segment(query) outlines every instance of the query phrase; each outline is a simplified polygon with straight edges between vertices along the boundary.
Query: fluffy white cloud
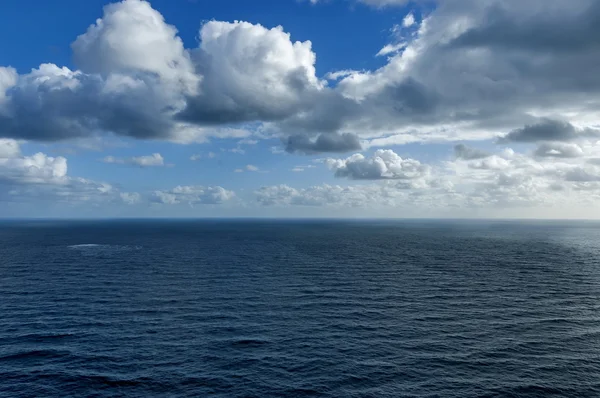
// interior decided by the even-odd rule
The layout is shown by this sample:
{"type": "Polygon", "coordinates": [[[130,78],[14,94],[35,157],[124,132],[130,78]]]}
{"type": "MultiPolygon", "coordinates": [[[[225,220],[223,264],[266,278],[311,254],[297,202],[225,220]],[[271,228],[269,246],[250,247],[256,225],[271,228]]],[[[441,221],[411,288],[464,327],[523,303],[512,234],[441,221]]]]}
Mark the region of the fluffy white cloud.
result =
{"type": "Polygon", "coordinates": [[[189,54],[184,48],[182,40],[177,36],[177,29],[165,22],[163,16],[151,7],[149,2],[137,0],[125,0],[120,3],[110,4],[104,7],[104,16],[89,27],[86,33],[79,36],[72,44],[75,62],[84,73],[98,73],[104,76],[134,76],[139,73],[158,75],[160,82],[186,93],[195,94],[200,80],[190,59],[189,54]]]}
{"type": "Polygon", "coordinates": [[[427,176],[429,172],[429,167],[413,159],[404,159],[391,150],[377,150],[371,157],[367,158],[361,154],[355,154],[345,159],[327,159],[326,164],[334,171],[336,177],[346,177],[351,179],[360,180],[397,179],[412,179],[423,178],[427,176]]]}
{"type": "Polygon", "coordinates": [[[231,200],[235,197],[235,193],[218,186],[207,187],[199,186],[178,186],[173,189],[168,191],[157,190],[152,194],[151,201],[155,203],[175,205],[185,203],[190,205],[199,204],[220,204],[231,200]]]}
{"type": "MultiPolygon", "coordinates": [[[[63,157],[50,157],[43,153],[37,153],[31,156],[21,156],[17,146],[17,150],[11,153],[4,151],[4,156],[0,157],[0,179],[14,183],[21,184],[63,184],[68,182],[67,175],[67,160],[63,157]]],[[[15,150],[11,146],[10,150],[15,150]]]]}
{"type": "Polygon", "coordinates": [[[215,21],[209,21],[203,25],[200,31],[200,47],[193,52],[194,59],[203,79],[201,86],[202,94],[198,96],[189,98],[187,108],[182,112],[181,117],[191,122],[203,124],[214,124],[260,120],[265,121],[282,119],[298,112],[310,105],[309,99],[319,91],[323,85],[315,76],[315,55],[311,48],[311,42],[292,42],[288,33],[280,26],[270,29],[246,22],[238,21],[232,23],[215,21]]]}
{"type": "Polygon", "coordinates": [[[415,18],[413,13],[411,12],[405,16],[402,22],[402,26],[405,28],[407,28],[413,26],[416,22],[415,18]]]}
{"type": "Polygon", "coordinates": [[[114,200],[118,195],[118,190],[109,184],[72,176],[68,175],[67,159],[61,156],[52,157],[40,152],[32,155],[22,155],[18,142],[10,140],[0,140],[0,201],[9,202],[19,202],[32,199],[49,201],[54,203],[59,202],[77,203],[86,202],[105,202],[114,200]]]}
{"type": "MultiPolygon", "coordinates": [[[[402,158],[392,151],[377,150],[372,156],[354,155],[344,159],[328,159],[323,162],[340,176],[358,181],[351,185],[317,185],[306,188],[299,188],[288,185],[266,186],[254,192],[258,203],[265,206],[332,206],[338,208],[392,208],[410,212],[401,214],[414,214],[427,215],[429,210],[448,216],[456,215],[452,209],[463,211],[462,216],[501,214],[529,216],[533,214],[548,217],[565,214],[565,207],[576,209],[598,209],[597,201],[600,196],[600,142],[581,138],[574,142],[544,142],[535,148],[527,147],[521,153],[507,147],[491,153],[461,144],[456,146],[454,159],[426,165],[402,158]],[[501,213],[508,210],[514,213],[501,213]]],[[[573,211],[580,217],[585,214],[573,211]]]]}
{"type": "Polygon", "coordinates": [[[109,163],[122,164],[133,165],[141,167],[165,166],[164,159],[160,153],[156,153],[149,155],[136,157],[124,158],[119,158],[111,156],[107,156],[101,160],[104,162],[109,163]]]}

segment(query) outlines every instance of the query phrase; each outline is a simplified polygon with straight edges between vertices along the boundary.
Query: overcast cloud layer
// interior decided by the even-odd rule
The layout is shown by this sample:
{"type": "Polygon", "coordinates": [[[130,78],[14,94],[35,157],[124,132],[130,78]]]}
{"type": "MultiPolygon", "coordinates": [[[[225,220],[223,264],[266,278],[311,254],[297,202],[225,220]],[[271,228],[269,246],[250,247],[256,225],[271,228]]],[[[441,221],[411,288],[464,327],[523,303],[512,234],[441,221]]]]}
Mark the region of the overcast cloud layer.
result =
{"type": "MultiPolygon", "coordinates": [[[[600,2],[593,0],[444,0],[415,3],[415,11],[404,14],[386,46],[372,52],[387,61],[377,70],[332,70],[321,76],[316,75],[317,56],[310,41],[299,42],[282,26],[264,26],[250,22],[210,20],[199,26],[197,47],[187,49],[173,26],[145,0],[126,0],[105,6],[103,16],[73,40],[71,47],[75,68],[45,63],[22,75],[9,65],[0,67],[0,179],[3,201],[15,197],[51,197],[55,200],[104,201],[126,205],[166,206],[171,205],[307,206],[457,208],[497,208],[555,206],[565,203],[593,207],[600,188],[599,114],[600,90],[600,2]],[[232,187],[194,182],[173,188],[131,192],[114,184],[69,176],[66,157],[40,153],[24,156],[20,148],[26,143],[59,143],[82,139],[106,139],[110,137],[193,144],[219,139],[241,142],[232,151],[244,155],[244,145],[255,145],[263,140],[274,140],[278,156],[323,156],[315,165],[341,185],[320,181],[300,187],[274,182],[239,195],[232,187]],[[449,150],[436,158],[418,159],[405,155],[400,146],[411,143],[448,145],[449,150]]],[[[123,158],[104,153],[99,159],[104,163],[149,167],[176,166],[181,159],[168,163],[160,152],[123,158]]],[[[356,0],[390,12],[407,1],[396,0],[356,0]]],[[[216,154],[192,155],[193,161],[216,158],[216,154]]],[[[269,172],[247,163],[246,171],[269,172]]],[[[311,0],[306,7],[320,7],[320,1],[311,0]]]]}

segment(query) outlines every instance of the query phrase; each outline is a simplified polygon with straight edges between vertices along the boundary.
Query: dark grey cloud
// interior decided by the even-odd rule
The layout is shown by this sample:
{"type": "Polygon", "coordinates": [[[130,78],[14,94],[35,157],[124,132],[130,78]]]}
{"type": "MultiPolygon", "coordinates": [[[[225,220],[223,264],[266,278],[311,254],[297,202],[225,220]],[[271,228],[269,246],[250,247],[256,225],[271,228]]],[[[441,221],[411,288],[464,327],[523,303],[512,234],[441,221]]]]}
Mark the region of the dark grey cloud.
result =
{"type": "Polygon", "coordinates": [[[565,180],[571,182],[593,182],[600,181],[600,175],[593,174],[581,167],[578,167],[565,173],[565,180]]]}
{"type": "Polygon", "coordinates": [[[306,77],[306,72],[303,67],[292,71],[282,77],[282,82],[287,88],[287,98],[257,94],[233,91],[228,92],[222,87],[223,81],[228,76],[222,76],[211,69],[201,70],[204,78],[200,86],[200,95],[188,97],[185,108],[174,117],[179,120],[200,125],[213,125],[230,124],[259,121],[267,122],[284,120],[304,110],[309,110],[313,104],[309,102],[307,97],[319,94],[311,91],[311,84],[306,77]]]}
{"type": "Polygon", "coordinates": [[[430,88],[413,78],[408,78],[400,82],[392,84],[386,87],[380,95],[374,96],[374,107],[391,106],[395,113],[399,114],[412,115],[416,117],[420,115],[432,114],[435,110],[440,101],[438,95],[430,88]]]}
{"type": "Polygon", "coordinates": [[[526,126],[512,131],[503,137],[499,138],[499,143],[516,142],[530,143],[544,141],[570,141],[579,138],[587,138],[596,136],[600,136],[600,132],[592,129],[577,130],[570,122],[547,119],[539,123],[526,126]]]}
{"type": "Polygon", "coordinates": [[[40,69],[23,79],[22,83],[8,90],[8,101],[4,112],[0,112],[0,137],[44,141],[54,141],[89,136],[96,133],[111,132],[120,135],[143,139],[169,138],[172,133],[173,123],[169,118],[166,99],[161,100],[152,95],[152,81],[147,80],[137,85],[135,91],[106,91],[106,81],[99,76],[80,74],[62,70],[53,65],[43,65],[40,69]],[[42,77],[49,80],[39,82],[42,77]]]}
{"type": "Polygon", "coordinates": [[[454,151],[455,157],[459,159],[470,160],[480,159],[485,158],[491,156],[491,154],[485,151],[475,148],[469,147],[463,144],[458,144],[454,146],[454,151]]]}
{"type": "Polygon", "coordinates": [[[296,153],[311,154],[327,152],[335,152],[342,153],[352,151],[361,150],[362,148],[360,141],[356,135],[348,133],[341,134],[333,133],[324,133],[319,135],[316,139],[312,139],[307,135],[293,135],[287,138],[285,145],[286,151],[290,153],[296,153]]]}
{"type": "Polygon", "coordinates": [[[483,23],[467,30],[450,43],[454,46],[481,47],[494,47],[506,50],[515,50],[549,52],[553,53],[587,51],[600,49],[600,4],[596,1],[579,0],[571,3],[565,2],[546,2],[542,5],[538,0],[530,1],[530,7],[535,9],[537,4],[537,12],[515,14],[515,3],[511,1],[493,4],[487,8],[482,18],[483,23]]]}

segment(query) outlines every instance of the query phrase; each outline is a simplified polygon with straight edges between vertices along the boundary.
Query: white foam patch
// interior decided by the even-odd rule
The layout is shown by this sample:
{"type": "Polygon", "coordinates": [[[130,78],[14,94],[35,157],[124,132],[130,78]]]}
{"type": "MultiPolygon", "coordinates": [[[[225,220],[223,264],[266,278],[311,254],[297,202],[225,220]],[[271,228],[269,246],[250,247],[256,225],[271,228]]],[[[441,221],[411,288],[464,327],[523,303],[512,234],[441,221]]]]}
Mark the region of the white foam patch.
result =
{"type": "Polygon", "coordinates": [[[68,248],[73,249],[81,249],[90,248],[103,247],[108,245],[94,244],[78,244],[76,245],[72,245],[68,246],[68,248]]]}

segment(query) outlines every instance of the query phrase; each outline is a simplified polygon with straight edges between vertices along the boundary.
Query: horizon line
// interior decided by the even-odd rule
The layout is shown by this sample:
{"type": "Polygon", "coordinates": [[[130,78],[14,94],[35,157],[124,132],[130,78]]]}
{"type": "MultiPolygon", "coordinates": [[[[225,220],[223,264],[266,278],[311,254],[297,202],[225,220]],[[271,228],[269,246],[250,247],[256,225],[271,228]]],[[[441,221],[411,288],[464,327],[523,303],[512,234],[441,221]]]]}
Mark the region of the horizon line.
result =
{"type": "Polygon", "coordinates": [[[76,217],[72,218],[66,217],[0,217],[0,222],[37,221],[354,221],[358,222],[365,221],[442,221],[475,222],[479,221],[498,222],[521,222],[525,221],[542,222],[600,222],[600,218],[529,218],[525,217],[503,218],[477,217],[468,218],[450,217],[258,217],[244,216],[222,217],[168,217],[158,216],[156,217],[76,217]]]}

